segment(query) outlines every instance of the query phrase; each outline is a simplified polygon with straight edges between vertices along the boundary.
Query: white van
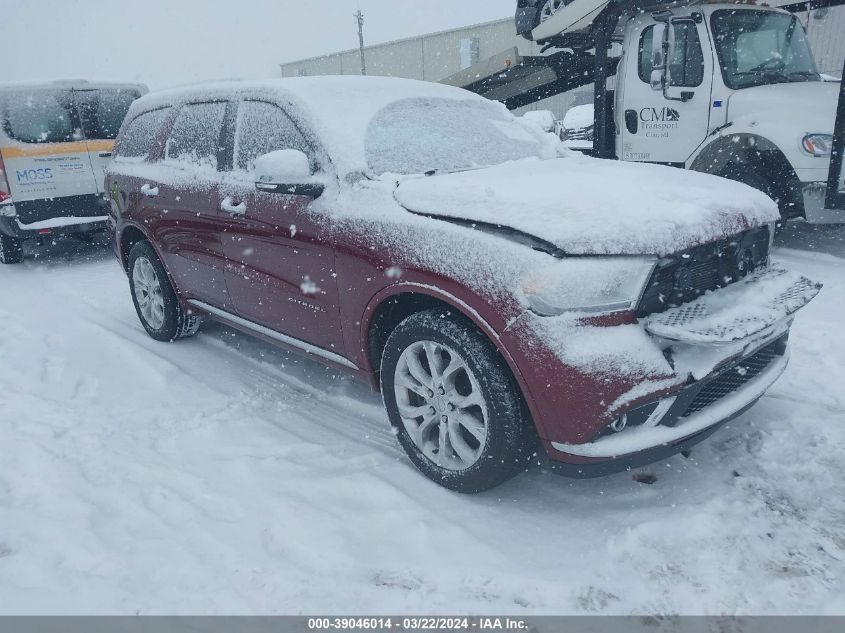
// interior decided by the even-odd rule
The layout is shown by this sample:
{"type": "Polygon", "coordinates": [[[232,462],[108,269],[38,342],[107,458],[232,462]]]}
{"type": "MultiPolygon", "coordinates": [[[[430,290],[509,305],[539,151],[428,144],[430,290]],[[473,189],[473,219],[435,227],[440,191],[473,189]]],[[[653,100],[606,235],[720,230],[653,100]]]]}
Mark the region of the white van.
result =
{"type": "Polygon", "coordinates": [[[82,80],[63,80],[48,82],[0,83],[0,263],[16,263],[22,261],[24,240],[71,234],[87,239],[105,228],[108,204],[104,192],[104,168],[110,157],[115,138],[131,103],[149,90],[145,85],[134,83],[98,83],[82,80]]]}

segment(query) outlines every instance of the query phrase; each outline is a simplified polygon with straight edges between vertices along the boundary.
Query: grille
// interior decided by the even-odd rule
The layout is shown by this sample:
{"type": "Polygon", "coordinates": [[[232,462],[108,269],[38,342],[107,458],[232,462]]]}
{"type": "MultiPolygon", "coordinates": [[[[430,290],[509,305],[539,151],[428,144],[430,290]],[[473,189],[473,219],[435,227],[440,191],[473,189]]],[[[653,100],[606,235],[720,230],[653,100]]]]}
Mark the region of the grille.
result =
{"type": "Polygon", "coordinates": [[[781,338],[767,345],[748,357],[744,358],[724,371],[704,386],[693,399],[681,417],[687,417],[704,409],[737,390],[764,371],[777,356],[783,355],[786,343],[786,337],[781,338]]]}
{"type": "Polygon", "coordinates": [[[768,258],[769,227],[761,227],[737,235],[731,238],[699,246],[665,258],[660,261],[646,287],[637,309],[637,315],[641,317],[662,312],[694,300],[705,293],[728,285],[743,278],[750,272],[766,263],[768,258]]]}
{"type": "Polygon", "coordinates": [[[594,133],[594,126],[591,125],[585,128],[564,129],[563,140],[576,140],[593,141],[594,133]]]}

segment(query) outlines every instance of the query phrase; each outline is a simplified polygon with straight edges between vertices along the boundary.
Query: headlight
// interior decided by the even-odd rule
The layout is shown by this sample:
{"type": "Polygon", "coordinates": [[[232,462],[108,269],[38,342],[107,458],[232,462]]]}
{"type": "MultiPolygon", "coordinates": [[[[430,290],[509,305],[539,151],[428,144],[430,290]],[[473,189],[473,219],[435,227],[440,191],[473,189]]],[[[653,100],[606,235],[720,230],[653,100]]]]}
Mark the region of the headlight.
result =
{"type": "Polygon", "coordinates": [[[565,258],[544,269],[532,272],[522,282],[522,292],[528,306],[536,313],[542,316],[554,316],[569,312],[581,312],[598,313],[634,310],[657,262],[653,258],[633,257],[597,257],[587,256],[565,258]]]}
{"type": "Polygon", "coordinates": [[[803,139],[802,146],[805,151],[813,156],[820,157],[830,156],[833,142],[833,136],[829,134],[808,134],[803,139]]]}

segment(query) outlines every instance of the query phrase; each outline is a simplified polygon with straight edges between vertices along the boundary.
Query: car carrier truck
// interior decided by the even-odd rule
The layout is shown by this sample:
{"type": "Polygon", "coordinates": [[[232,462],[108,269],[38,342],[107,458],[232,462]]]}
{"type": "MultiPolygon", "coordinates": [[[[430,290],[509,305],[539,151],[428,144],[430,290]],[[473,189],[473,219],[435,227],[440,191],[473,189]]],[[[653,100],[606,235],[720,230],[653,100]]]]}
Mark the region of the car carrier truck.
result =
{"type": "Polygon", "coordinates": [[[747,1],[706,3],[698,1],[625,0],[518,0],[516,20],[517,32],[543,46],[541,56],[521,56],[515,47],[442,81],[505,103],[511,110],[589,84],[594,84],[594,139],[591,154],[602,158],[659,163],[705,172],[746,183],[764,192],[779,204],[783,220],[800,217],[814,223],[845,222],[845,176],[841,165],[845,135],[845,83],[825,81],[818,71],[802,25],[795,13],[845,4],[845,0],[813,0],[776,8],[747,1]]]}

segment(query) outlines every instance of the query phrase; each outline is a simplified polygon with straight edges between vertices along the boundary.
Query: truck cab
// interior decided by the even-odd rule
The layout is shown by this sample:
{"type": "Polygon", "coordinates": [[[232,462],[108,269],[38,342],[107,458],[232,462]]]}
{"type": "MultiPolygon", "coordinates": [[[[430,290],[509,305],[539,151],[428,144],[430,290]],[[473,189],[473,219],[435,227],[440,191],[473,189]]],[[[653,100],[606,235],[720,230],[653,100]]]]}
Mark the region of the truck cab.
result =
{"type": "Polygon", "coordinates": [[[623,54],[618,66],[614,110],[616,156],[621,160],[665,163],[715,174],[743,182],[763,191],[779,203],[783,218],[804,217],[813,222],[845,221],[845,212],[823,209],[840,84],[822,81],[801,24],[795,16],[779,9],[745,4],[703,4],[624,16],[623,54]]]}
{"type": "Polygon", "coordinates": [[[542,46],[541,56],[521,56],[515,47],[443,80],[500,101],[513,110],[592,83],[594,87],[593,144],[584,151],[601,158],[658,163],[709,173],[742,182],[762,191],[778,203],[783,220],[803,218],[812,223],[845,222],[845,190],[841,157],[845,150],[845,94],[841,79],[820,74],[803,26],[794,13],[840,6],[845,0],[807,0],[776,9],[750,0],[722,2],[643,0],[517,0],[516,32],[542,46]]]}

